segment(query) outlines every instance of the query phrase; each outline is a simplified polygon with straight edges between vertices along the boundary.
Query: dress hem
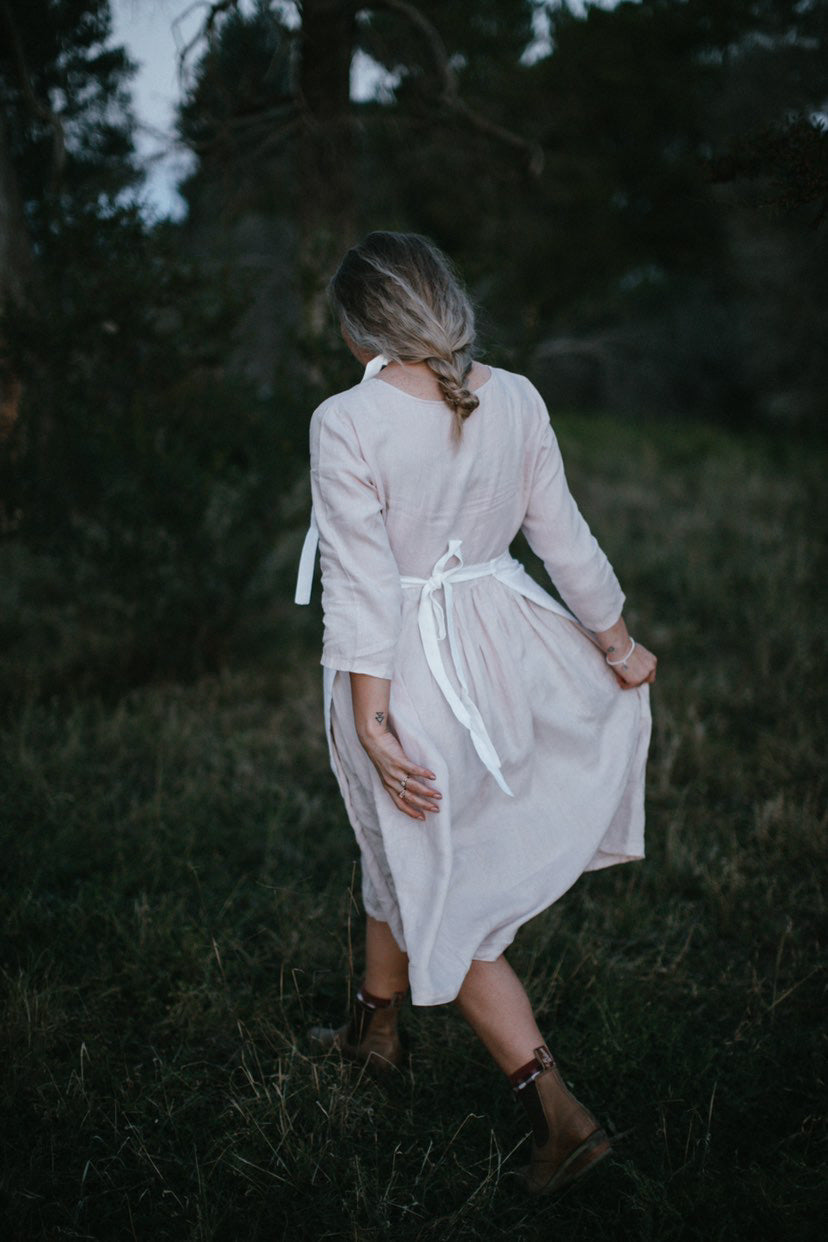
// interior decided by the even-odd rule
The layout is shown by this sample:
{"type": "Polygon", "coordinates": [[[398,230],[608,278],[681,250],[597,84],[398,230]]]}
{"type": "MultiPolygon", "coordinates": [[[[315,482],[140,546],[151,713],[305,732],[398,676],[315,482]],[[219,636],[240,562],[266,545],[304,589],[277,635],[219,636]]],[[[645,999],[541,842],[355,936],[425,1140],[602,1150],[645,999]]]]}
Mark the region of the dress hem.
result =
{"type": "MultiPolygon", "coordinates": [[[[472,956],[471,961],[494,961],[512,945],[519,931],[536,917],[552,907],[559,899],[530,915],[515,927],[510,937],[498,941],[495,948],[489,951],[491,955],[485,957],[478,955],[472,956]]],[[[642,852],[641,854],[618,855],[607,855],[605,860],[587,867],[581,874],[615,865],[632,862],[643,861],[646,855],[642,852]]],[[[432,1007],[453,1002],[459,993],[459,987],[456,993],[435,999],[415,1001],[412,996],[411,1003],[413,1007],[432,1007]]]]}

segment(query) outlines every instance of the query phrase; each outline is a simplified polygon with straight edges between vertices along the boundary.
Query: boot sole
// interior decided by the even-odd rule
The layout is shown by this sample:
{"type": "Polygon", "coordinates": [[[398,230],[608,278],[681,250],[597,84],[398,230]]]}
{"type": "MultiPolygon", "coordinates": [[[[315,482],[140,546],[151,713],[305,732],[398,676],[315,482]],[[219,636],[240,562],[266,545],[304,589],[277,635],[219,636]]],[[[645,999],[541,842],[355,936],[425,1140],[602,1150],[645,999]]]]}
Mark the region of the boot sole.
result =
{"type": "Polygon", "coordinates": [[[337,1028],[312,1027],[308,1032],[308,1038],[322,1051],[328,1052],[335,1050],[345,1059],[355,1064],[366,1065],[368,1069],[382,1075],[388,1074],[393,1070],[399,1069],[405,1060],[404,1049],[400,1054],[398,1059],[394,1060],[372,1050],[366,1056],[346,1045],[340,1043],[336,1040],[337,1028]]]}
{"type": "Polygon", "coordinates": [[[529,1180],[528,1174],[530,1167],[523,1171],[524,1181],[530,1194],[537,1195],[554,1195],[581,1178],[592,1170],[611,1153],[612,1149],[609,1138],[603,1130],[598,1130],[583,1143],[574,1149],[558,1169],[552,1178],[541,1187],[534,1187],[529,1180]]]}

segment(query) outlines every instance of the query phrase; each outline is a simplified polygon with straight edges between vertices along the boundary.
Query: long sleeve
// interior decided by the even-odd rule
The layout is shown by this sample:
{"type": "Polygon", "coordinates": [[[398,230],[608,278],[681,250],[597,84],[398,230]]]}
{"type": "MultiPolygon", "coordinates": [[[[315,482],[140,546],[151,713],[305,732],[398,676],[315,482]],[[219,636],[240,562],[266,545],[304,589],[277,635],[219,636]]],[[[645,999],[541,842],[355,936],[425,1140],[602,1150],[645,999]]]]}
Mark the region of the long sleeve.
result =
{"type": "Polygon", "coordinates": [[[322,664],[330,668],[391,678],[401,622],[402,598],[399,570],[388,541],[380,500],[368,465],[361,452],[357,432],[346,414],[328,401],[316,410],[311,422],[310,442],[312,495],[318,528],[323,591],[324,632],[322,664]]]}
{"type": "Polygon", "coordinates": [[[614,624],[621,614],[625,598],[613,569],[582,516],[569,490],[561,455],[544,402],[533,386],[529,384],[533,409],[533,431],[529,469],[530,486],[526,513],[521,528],[534,552],[542,559],[547,572],[569,608],[584,626],[593,631],[602,631],[614,624]]]}

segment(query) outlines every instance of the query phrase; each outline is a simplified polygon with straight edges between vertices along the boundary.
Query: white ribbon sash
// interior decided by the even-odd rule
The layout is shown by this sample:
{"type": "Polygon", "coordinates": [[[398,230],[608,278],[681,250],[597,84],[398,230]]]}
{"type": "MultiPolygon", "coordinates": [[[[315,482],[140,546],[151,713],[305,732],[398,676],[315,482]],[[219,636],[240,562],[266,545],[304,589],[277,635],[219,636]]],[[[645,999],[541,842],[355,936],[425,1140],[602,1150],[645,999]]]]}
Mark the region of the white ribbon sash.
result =
{"type": "Polygon", "coordinates": [[[461,540],[449,540],[448,549],[436,563],[428,580],[404,575],[401,579],[402,588],[420,588],[418,623],[421,640],[429,667],[455,717],[469,731],[475,750],[502,790],[509,796],[513,795],[501,772],[501,762],[478,709],[470,696],[459,654],[453,611],[453,583],[493,574],[500,560],[511,560],[508,553],[494,561],[464,567],[460,552],[461,540]],[[449,679],[439,643],[447,638],[449,653],[459,687],[459,695],[449,679]],[[439,591],[443,593],[444,607],[437,597],[439,591]],[[456,558],[457,564],[449,568],[448,562],[456,558]]]}
{"type": "Polygon", "coordinates": [[[471,698],[460,658],[453,612],[453,584],[491,575],[520,594],[578,624],[576,618],[531,579],[521,564],[507,552],[488,562],[464,565],[460,551],[462,540],[449,540],[448,549],[436,563],[429,578],[401,577],[402,588],[419,588],[418,627],[429,667],[455,717],[469,732],[476,752],[501,789],[509,796],[514,796],[501,772],[501,762],[477,707],[471,698]],[[447,638],[448,652],[459,688],[459,694],[450,681],[440,643],[447,638]],[[437,591],[443,591],[443,605],[437,597],[437,591]],[[453,559],[458,563],[450,567],[447,563],[453,559]]]}

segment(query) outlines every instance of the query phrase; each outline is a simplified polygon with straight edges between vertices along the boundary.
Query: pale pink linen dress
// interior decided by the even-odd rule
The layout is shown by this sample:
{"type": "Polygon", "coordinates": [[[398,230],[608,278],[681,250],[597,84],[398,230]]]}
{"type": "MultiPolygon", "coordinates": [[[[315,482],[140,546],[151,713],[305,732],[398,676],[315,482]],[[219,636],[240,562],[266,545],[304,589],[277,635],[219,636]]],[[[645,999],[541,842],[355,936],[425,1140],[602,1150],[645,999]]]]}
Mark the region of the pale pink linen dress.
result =
{"type": "MultiPolygon", "coordinates": [[[[452,540],[460,540],[464,564],[487,562],[505,552],[521,528],[568,606],[586,630],[605,630],[619,618],[624,598],[615,575],[569,493],[558,446],[542,399],[526,377],[493,367],[457,445],[452,438],[452,414],[443,402],[413,398],[378,376],[328,399],[314,411],[311,426],[311,481],[320,544],[325,619],[322,664],[335,671],[330,700],[330,758],[361,853],[363,902],[367,913],[389,924],[396,941],[409,955],[412,1003],[440,1004],[455,998],[472,959],[494,960],[512,941],[519,926],[559,898],[583,872],[644,857],[643,788],[651,725],[648,686],[622,691],[593,641],[574,621],[544,607],[490,575],[452,585],[453,615],[461,672],[499,757],[510,797],[479,756],[427,664],[418,618],[419,590],[401,586],[401,575],[427,579],[452,540]],[[348,670],[391,679],[389,720],[409,759],[434,771],[443,796],[440,812],[415,822],[394,805],[355,735],[348,670]]],[[[460,688],[445,638],[440,650],[451,685],[460,688]]]]}

